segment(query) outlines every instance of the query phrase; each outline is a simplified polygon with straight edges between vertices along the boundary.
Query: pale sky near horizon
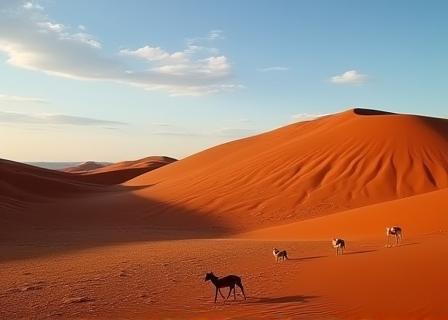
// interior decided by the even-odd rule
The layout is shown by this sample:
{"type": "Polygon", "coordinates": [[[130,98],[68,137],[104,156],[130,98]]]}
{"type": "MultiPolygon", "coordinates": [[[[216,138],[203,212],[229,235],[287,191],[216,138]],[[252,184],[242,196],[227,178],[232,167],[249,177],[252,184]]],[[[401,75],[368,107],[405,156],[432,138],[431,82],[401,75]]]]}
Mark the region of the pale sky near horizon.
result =
{"type": "Polygon", "coordinates": [[[18,161],[114,161],[135,159],[151,155],[163,155],[180,158],[224,142],[255,134],[318,115],[341,111],[354,106],[443,117],[448,115],[448,1],[322,1],[238,1],[160,0],[156,1],[58,0],[21,1],[17,0],[0,0],[0,157],[18,161]]]}

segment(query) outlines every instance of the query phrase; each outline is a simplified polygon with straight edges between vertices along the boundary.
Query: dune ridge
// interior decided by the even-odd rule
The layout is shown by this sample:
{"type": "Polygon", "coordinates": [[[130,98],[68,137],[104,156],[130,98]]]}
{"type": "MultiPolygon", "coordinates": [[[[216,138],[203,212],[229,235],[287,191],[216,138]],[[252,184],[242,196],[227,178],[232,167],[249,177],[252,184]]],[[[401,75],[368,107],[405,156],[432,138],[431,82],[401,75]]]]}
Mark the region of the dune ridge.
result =
{"type": "Polygon", "coordinates": [[[75,173],[81,175],[84,181],[92,183],[108,185],[120,184],[137,176],[164,166],[176,161],[176,159],[164,156],[151,156],[140,159],[131,161],[124,161],[116,163],[104,165],[99,165],[95,163],[87,166],[83,165],[73,168],[65,170],[66,172],[75,173]]]}

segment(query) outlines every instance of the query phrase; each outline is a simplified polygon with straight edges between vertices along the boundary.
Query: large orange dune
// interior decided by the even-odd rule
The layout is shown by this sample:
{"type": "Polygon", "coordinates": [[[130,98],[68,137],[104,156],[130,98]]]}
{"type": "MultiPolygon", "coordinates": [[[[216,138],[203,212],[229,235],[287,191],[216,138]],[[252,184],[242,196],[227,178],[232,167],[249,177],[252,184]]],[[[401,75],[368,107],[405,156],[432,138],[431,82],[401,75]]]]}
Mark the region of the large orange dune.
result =
{"type": "Polygon", "coordinates": [[[298,221],[359,207],[406,197],[448,187],[448,120],[421,116],[396,114],[364,109],[355,109],[306,122],[296,123],[267,133],[221,145],[199,153],[169,166],[137,177],[127,182],[127,186],[149,186],[136,192],[142,198],[148,197],[165,203],[178,204],[202,212],[238,229],[245,230],[298,221]]]}
{"type": "Polygon", "coordinates": [[[267,133],[217,146],[176,162],[169,158],[148,158],[133,162],[125,162],[104,167],[85,174],[71,174],[42,169],[6,161],[0,163],[2,177],[0,195],[25,201],[38,196],[45,196],[53,199],[23,210],[22,215],[8,215],[8,225],[14,225],[15,217],[20,217],[20,227],[31,225],[37,227],[54,226],[131,226],[141,228],[166,228],[192,231],[199,234],[207,228],[207,234],[214,229],[218,234],[243,232],[301,221],[334,213],[413,196],[448,187],[448,120],[411,115],[405,115],[360,109],[355,109],[309,121],[293,124],[267,133]],[[122,180],[129,170],[145,170],[170,161],[170,165],[142,174],[118,186],[100,186],[94,183],[111,183],[117,176],[122,180]],[[31,210],[40,214],[29,214],[31,210]],[[62,206],[64,214],[60,214],[62,206]]]}

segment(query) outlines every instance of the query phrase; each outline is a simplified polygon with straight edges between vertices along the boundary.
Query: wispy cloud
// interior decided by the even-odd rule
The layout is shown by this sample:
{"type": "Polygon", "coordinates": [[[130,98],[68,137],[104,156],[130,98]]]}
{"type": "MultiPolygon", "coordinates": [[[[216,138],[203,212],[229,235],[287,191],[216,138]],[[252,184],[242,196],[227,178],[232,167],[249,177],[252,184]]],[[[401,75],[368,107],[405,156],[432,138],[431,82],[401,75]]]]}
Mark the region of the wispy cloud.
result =
{"type": "Polygon", "coordinates": [[[233,128],[227,127],[221,128],[214,130],[208,131],[204,131],[192,130],[181,127],[182,126],[173,125],[166,123],[155,123],[151,124],[157,129],[150,133],[153,135],[169,136],[202,137],[209,136],[222,137],[237,138],[246,137],[257,133],[257,131],[253,129],[243,128],[233,128]]]}
{"type": "Polygon", "coordinates": [[[273,66],[269,67],[259,68],[257,70],[260,72],[264,72],[281,71],[288,71],[289,69],[288,67],[280,66],[273,66]]]}
{"type": "Polygon", "coordinates": [[[328,115],[328,113],[320,113],[322,114],[314,113],[299,113],[291,116],[291,117],[294,122],[307,121],[313,120],[328,115]]]}
{"type": "Polygon", "coordinates": [[[350,70],[338,75],[334,75],[336,76],[331,77],[330,81],[333,83],[338,84],[360,84],[364,83],[367,79],[367,75],[359,73],[358,71],[354,70],[350,70]]]}
{"type": "Polygon", "coordinates": [[[212,30],[206,36],[190,39],[182,50],[170,52],[156,45],[147,44],[139,48],[124,48],[115,55],[110,56],[102,49],[103,43],[93,35],[86,32],[85,25],[73,28],[50,19],[43,8],[35,2],[28,2],[23,5],[18,5],[19,2],[13,1],[0,4],[0,52],[6,53],[8,63],[17,67],[44,72],[51,75],[86,80],[112,81],[140,87],[146,90],[158,90],[165,91],[174,96],[185,95],[197,96],[238,89],[243,86],[232,82],[232,65],[227,57],[209,44],[223,38],[222,30],[212,30]],[[136,59],[141,63],[137,63],[129,59],[136,59]]]}
{"type": "Polygon", "coordinates": [[[0,111],[0,123],[12,123],[17,124],[21,123],[28,124],[38,124],[47,125],[51,124],[56,125],[64,125],[87,126],[108,126],[108,128],[113,127],[127,125],[124,122],[107,120],[85,117],[76,116],[60,114],[30,114],[0,111]]]}
{"type": "Polygon", "coordinates": [[[46,100],[41,98],[33,97],[20,96],[12,95],[0,94],[0,101],[13,102],[24,102],[39,103],[44,103],[42,104],[50,103],[46,100]]]}

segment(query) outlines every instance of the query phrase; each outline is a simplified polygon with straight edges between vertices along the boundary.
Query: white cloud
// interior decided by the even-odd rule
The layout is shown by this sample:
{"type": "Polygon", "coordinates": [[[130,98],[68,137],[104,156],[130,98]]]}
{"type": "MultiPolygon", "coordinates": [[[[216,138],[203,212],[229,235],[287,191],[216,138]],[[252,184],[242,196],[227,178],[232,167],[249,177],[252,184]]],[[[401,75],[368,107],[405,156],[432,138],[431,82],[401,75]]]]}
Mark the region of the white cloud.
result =
{"type": "Polygon", "coordinates": [[[42,30],[46,29],[46,30],[60,33],[61,32],[65,29],[65,26],[63,24],[48,22],[50,21],[44,21],[46,22],[41,22],[37,23],[38,27],[42,28],[40,29],[42,30]]]}
{"type": "Polygon", "coordinates": [[[353,70],[349,70],[340,75],[338,75],[331,77],[331,82],[332,82],[336,84],[359,84],[363,83],[367,79],[367,75],[361,74],[357,72],[359,71],[353,70]]]}
{"type": "Polygon", "coordinates": [[[156,61],[163,60],[169,57],[170,57],[170,55],[159,47],[152,47],[147,45],[141,48],[134,50],[124,49],[120,51],[121,54],[145,59],[149,61],[156,61]]]}
{"type": "Polygon", "coordinates": [[[278,66],[271,66],[273,67],[268,67],[256,69],[259,71],[262,72],[281,71],[288,71],[289,69],[288,67],[278,66]]]}
{"type": "Polygon", "coordinates": [[[197,96],[213,93],[233,90],[243,87],[232,82],[232,67],[226,56],[222,55],[217,49],[202,45],[201,41],[212,41],[222,38],[222,30],[212,30],[206,37],[195,38],[194,43],[188,41],[184,50],[169,52],[158,46],[147,45],[136,49],[124,48],[115,55],[107,55],[102,48],[102,44],[93,35],[86,33],[84,26],[79,26],[74,29],[61,23],[50,20],[44,10],[36,10],[34,1],[29,9],[17,5],[16,1],[0,4],[0,51],[6,54],[8,63],[14,66],[42,72],[55,76],[65,77],[82,80],[112,81],[134,86],[140,87],[146,90],[163,90],[174,96],[186,95],[197,96]],[[138,58],[142,63],[135,63],[131,58],[138,58]]]}
{"type": "Polygon", "coordinates": [[[106,125],[111,126],[119,126],[126,125],[126,123],[115,121],[106,120],[84,117],[75,116],[59,114],[30,114],[10,112],[6,112],[0,111],[0,123],[10,123],[41,124],[46,125],[50,124],[61,125],[93,126],[102,126],[106,125]]]}
{"type": "Polygon", "coordinates": [[[40,5],[34,2],[28,1],[23,4],[23,8],[27,9],[28,10],[34,10],[32,9],[39,10],[43,10],[44,8],[40,5]]]}
{"type": "Polygon", "coordinates": [[[48,103],[48,101],[44,99],[40,98],[32,97],[21,96],[11,95],[0,94],[0,101],[13,102],[22,102],[41,103],[48,103]]]}

